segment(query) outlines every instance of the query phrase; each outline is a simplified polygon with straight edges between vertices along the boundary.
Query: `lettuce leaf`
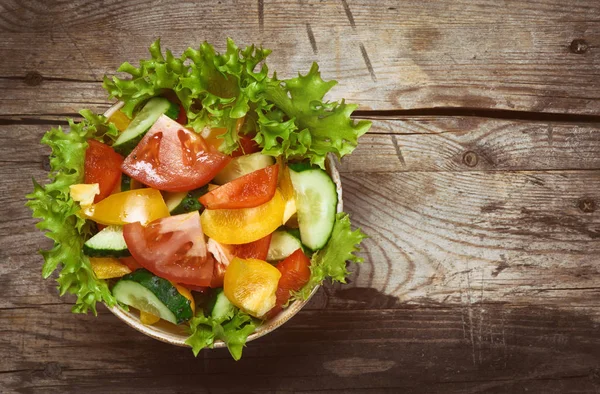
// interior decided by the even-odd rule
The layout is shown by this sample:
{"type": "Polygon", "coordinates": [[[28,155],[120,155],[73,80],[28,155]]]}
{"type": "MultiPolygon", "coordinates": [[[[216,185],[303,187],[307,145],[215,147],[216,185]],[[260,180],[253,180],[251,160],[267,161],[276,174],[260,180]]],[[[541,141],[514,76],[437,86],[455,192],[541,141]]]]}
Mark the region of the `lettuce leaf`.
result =
{"type": "Polygon", "coordinates": [[[250,46],[241,51],[232,40],[228,38],[226,53],[218,54],[211,45],[205,42],[197,49],[189,48],[177,59],[168,49],[163,56],[159,39],[150,46],[150,59],[140,61],[139,68],[125,62],[116,71],[131,74],[129,79],[104,77],[103,87],[108,91],[110,97],[125,101],[122,111],[131,118],[137,106],[154,96],[173,92],[181,102],[187,113],[188,126],[200,133],[204,127],[219,127],[227,130],[220,136],[223,140],[220,150],[228,154],[239,148],[238,120],[244,118],[245,122],[240,133],[252,135],[264,154],[289,158],[306,158],[323,168],[326,155],[331,152],[339,158],[353,151],[360,136],[367,132],[371,125],[369,121],[354,122],[350,117],[357,105],[340,102],[324,102],[324,96],[338,82],[334,81],[325,82],[321,77],[318,67],[314,62],[307,75],[280,81],[274,72],[273,77],[268,77],[268,67],[265,61],[271,50],[250,46]]]}
{"type": "Polygon", "coordinates": [[[224,322],[216,320],[211,317],[206,317],[202,312],[198,315],[190,320],[190,336],[185,342],[191,347],[196,357],[203,348],[213,348],[215,340],[222,340],[226,345],[231,355],[236,361],[240,359],[242,355],[242,351],[249,335],[255,331],[256,326],[252,318],[248,315],[236,308],[235,313],[224,322]]]}
{"type": "Polygon", "coordinates": [[[189,48],[177,59],[168,49],[163,57],[159,39],[150,46],[151,59],[139,61],[141,65],[137,68],[126,62],[121,65],[117,71],[131,74],[131,79],[125,79],[104,77],[103,87],[107,90],[110,96],[126,102],[122,111],[131,118],[136,107],[141,103],[155,96],[173,91],[181,102],[186,111],[190,127],[200,133],[204,127],[223,127],[227,130],[222,137],[224,141],[221,150],[228,154],[238,148],[238,132],[236,126],[237,120],[246,116],[252,103],[254,107],[266,105],[263,99],[256,94],[260,84],[266,79],[268,70],[265,63],[256,71],[258,63],[262,63],[271,51],[253,46],[240,50],[231,39],[227,39],[227,51],[223,54],[217,53],[211,45],[205,42],[197,49],[189,48]]]}
{"type": "Polygon", "coordinates": [[[275,156],[283,155],[287,158],[309,158],[311,164],[316,164],[324,169],[326,155],[331,152],[340,158],[352,152],[358,144],[357,138],[369,131],[372,122],[362,121],[356,122],[349,117],[358,105],[346,104],[344,100],[340,102],[323,102],[324,96],[338,82],[334,81],[325,82],[321,77],[317,63],[313,64],[308,74],[283,81],[269,80],[265,87],[263,94],[267,102],[272,104],[270,109],[259,115],[259,130],[255,139],[263,149],[263,153],[275,156]]]}
{"type": "Polygon", "coordinates": [[[346,278],[349,273],[347,269],[347,262],[362,263],[364,259],[357,256],[353,253],[360,251],[360,242],[367,237],[360,229],[352,231],[349,215],[343,212],[337,214],[331,237],[325,247],[312,255],[311,262],[311,275],[308,283],[299,291],[293,293],[292,298],[306,300],[317,285],[321,285],[325,279],[330,278],[332,282],[346,283],[346,278]]]}
{"type": "Polygon", "coordinates": [[[50,183],[44,186],[34,181],[34,191],[26,196],[28,200],[27,205],[32,211],[32,217],[42,219],[35,226],[46,232],[46,236],[54,241],[53,249],[41,251],[45,261],[42,270],[43,277],[48,278],[62,264],[57,280],[61,297],[66,293],[76,294],[77,300],[72,312],[85,313],[90,309],[96,314],[95,302],[102,301],[114,306],[115,301],[105,281],[96,279],[88,259],[82,252],[83,243],[90,232],[89,226],[83,219],[76,215],[80,208],[69,196],[69,186],[83,181],[83,170],[88,138],[94,138],[99,140],[116,138],[118,131],[114,125],[110,124],[104,116],[94,114],[87,109],[80,112],[84,119],[79,124],[68,119],[70,132],[64,132],[61,127],[51,129],[43,137],[41,142],[51,147],[50,164],[51,170],[49,174],[50,183]]]}

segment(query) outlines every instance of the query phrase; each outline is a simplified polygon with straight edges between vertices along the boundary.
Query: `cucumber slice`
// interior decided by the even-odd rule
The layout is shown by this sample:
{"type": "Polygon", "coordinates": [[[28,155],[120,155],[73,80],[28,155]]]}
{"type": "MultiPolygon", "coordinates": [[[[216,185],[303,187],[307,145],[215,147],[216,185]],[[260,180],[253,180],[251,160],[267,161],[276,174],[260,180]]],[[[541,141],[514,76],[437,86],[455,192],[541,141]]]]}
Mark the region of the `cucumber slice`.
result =
{"type": "Polygon", "coordinates": [[[114,150],[122,155],[127,156],[136,146],[146,133],[163,113],[173,119],[176,119],[179,111],[179,106],[162,97],[154,97],[148,101],[124,131],[119,136],[113,145],[114,150]]]}
{"type": "Polygon", "coordinates": [[[91,257],[123,257],[130,256],[130,253],[125,242],[123,235],[123,231],[121,226],[108,226],[96,234],[84,243],[83,250],[84,254],[91,257]]]}
{"type": "Polygon", "coordinates": [[[138,269],[132,273],[124,276],[113,287],[112,292],[117,301],[145,312],[150,313],[174,324],[180,324],[190,319],[193,315],[190,301],[178,292],[176,288],[167,280],[154,275],[146,269],[138,269]]]}
{"type": "Polygon", "coordinates": [[[304,169],[290,164],[290,177],[294,188],[300,234],[302,243],[313,251],[320,249],[326,244],[330,237],[334,226],[338,196],[335,185],[329,175],[323,170],[319,168],[304,169]]]}
{"type": "Polygon", "coordinates": [[[299,238],[296,237],[289,232],[284,230],[277,230],[272,235],[267,257],[267,261],[272,262],[282,260],[286,258],[298,249],[303,247],[299,238]]]}
{"type": "Polygon", "coordinates": [[[215,294],[211,300],[208,304],[207,310],[210,311],[210,314],[213,319],[220,323],[232,317],[235,311],[235,307],[224,294],[223,287],[216,290],[215,294]]]}
{"type": "Polygon", "coordinates": [[[202,187],[188,192],[178,192],[174,193],[164,192],[164,199],[171,215],[174,215],[186,213],[194,211],[198,211],[202,212],[204,209],[203,205],[197,199],[208,192],[208,184],[202,187]]]}
{"type": "Polygon", "coordinates": [[[259,152],[251,154],[240,156],[232,159],[230,163],[220,172],[216,176],[213,181],[215,183],[221,185],[247,174],[274,164],[275,160],[273,157],[265,155],[259,152]]]}

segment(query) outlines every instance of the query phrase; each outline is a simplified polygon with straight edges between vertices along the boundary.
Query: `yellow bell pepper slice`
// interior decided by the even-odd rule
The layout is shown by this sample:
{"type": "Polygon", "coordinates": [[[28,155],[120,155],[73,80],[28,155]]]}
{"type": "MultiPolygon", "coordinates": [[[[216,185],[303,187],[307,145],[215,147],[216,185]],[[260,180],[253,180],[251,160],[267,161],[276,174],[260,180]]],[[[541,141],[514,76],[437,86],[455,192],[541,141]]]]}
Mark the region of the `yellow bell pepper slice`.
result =
{"type": "Polygon", "coordinates": [[[143,225],[157,219],[169,216],[169,212],[161,194],[157,189],[145,188],[116,193],[109,196],[96,204],[83,208],[81,212],[85,217],[101,224],[108,225],[121,225],[129,223],[139,222],[143,225]]]}
{"type": "Polygon", "coordinates": [[[130,273],[132,272],[126,265],[120,262],[115,258],[106,258],[90,257],[90,261],[92,269],[98,279],[103,279],[118,278],[130,273]]]}
{"type": "Polygon", "coordinates": [[[201,216],[201,222],[204,233],[209,237],[222,244],[243,244],[252,242],[262,238],[270,234],[283,224],[283,215],[285,207],[285,202],[280,192],[276,191],[274,197],[269,201],[254,208],[235,209],[205,210],[201,216]]]}
{"type": "Polygon", "coordinates": [[[96,195],[100,193],[99,184],[95,183],[93,184],[76,184],[69,186],[70,194],[71,198],[75,201],[80,203],[81,206],[88,206],[92,204],[96,195]]]}
{"type": "Polygon", "coordinates": [[[147,312],[141,311],[140,309],[140,322],[143,324],[148,325],[152,325],[160,321],[160,317],[147,312]]]}
{"type": "Polygon", "coordinates": [[[236,257],[230,263],[225,273],[224,280],[224,293],[230,302],[245,312],[255,317],[262,317],[274,307],[276,303],[276,292],[281,274],[279,270],[270,264],[264,261],[256,259],[240,259],[236,257]]]}
{"type": "Polygon", "coordinates": [[[122,132],[123,131],[128,127],[131,122],[131,121],[121,110],[117,110],[110,116],[108,120],[114,124],[118,130],[122,132]]]}

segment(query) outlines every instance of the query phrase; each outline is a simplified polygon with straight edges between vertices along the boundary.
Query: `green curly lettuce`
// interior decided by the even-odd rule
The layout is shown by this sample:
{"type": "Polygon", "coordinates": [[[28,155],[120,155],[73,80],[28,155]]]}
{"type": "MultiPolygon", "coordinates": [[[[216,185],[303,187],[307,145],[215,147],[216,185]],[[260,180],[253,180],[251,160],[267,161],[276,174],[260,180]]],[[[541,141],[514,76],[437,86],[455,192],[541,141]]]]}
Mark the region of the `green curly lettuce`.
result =
{"type": "Polygon", "coordinates": [[[263,149],[263,153],[275,156],[283,155],[287,158],[309,158],[311,163],[325,169],[325,158],[329,152],[340,158],[352,152],[358,144],[357,138],[369,131],[372,122],[364,121],[355,122],[350,116],[358,106],[353,104],[346,104],[344,100],[340,102],[323,102],[324,96],[338,82],[334,81],[326,82],[321,78],[318,65],[314,62],[308,74],[283,81],[269,80],[265,87],[263,94],[267,102],[273,104],[269,109],[259,114],[259,130],[255,139],[263,149]]]}
{"type": "Polygon", "coordinates": [[[46,132],[41,141],[51,148],[49,182],[44,187],[34,180],[34,191],[26,196],[28,200],[27,205],[32,211],[33,217],[42,220],[35,225],[46,232],[46,236],[54,241],[54,246],[49,250],[40,251],[45,260],[42,270],[43,277],[47,278],[62,264],[57,280],[61,297],[66,293],[76,294],[77,299],[72,312],[87,313],[90,309],[96,314],[95,303],[100,301],[112,306],[115,301],[105,281],[96,279],[88,259],[82,252],[83,243],[90,232],[89,224],[76,214],[81,208],[71,199],[68,186],[83,182],[84,176],[83,170],[88,138],[94,138],[99,140],[116,138],[118,131],[114,125],[109,123],[104,116],[94,114],[88,110],[82,110],[83,121],[76,123],[69,118],[69,133],[65,132],[59,127],[46,132]]]}
{"type": "Polygon", "coordinates": [[[236,361],[241,358],[243,349],[249,335],[255,331],[256,327],[252,317],[242,312],[238,308],[234,308],[234,312],[220,320],[213,319],[212,317],[205,317],[202,312],[190,320],[190,336],[185,343],[192,347],[193,354],[197,356],[202,349],[207,348],[213,348],[215,340],[222,340],[226,345],[231,355],[236,361]]]}
{"type": "Polygon", "coordinates": [[[324,248],[314,253],[311,259],[311,264],[310,269],[311,273],[309,281],[299,292],[293,292],[293,299],[307,300],[310,295],[316,286],[321,285],[328,277],[333,282],[346,283],[346,278],[349,274],[347,267],[347,262],[359,263],[363,263],[363,258],[357,256],[353,253],[360,251],[360,244],[367,236],[359,229],[352,231],[349,214],[342,212],[337,214],[331,237],[324,248]]]}
{"type": "Polygon", "coordinates": [[[168,49],[163,57],[159,39],[150,46],[151,59],[139,61],[141,66],[137,68],[126,62],[121,65],[117,71],[131,74],[131,79],[125,79],[104,77],[103,87],[107,90],[110,96],[125,101],[122,111],[131,118],[137,106],[152,97],[170,92],[174,92],[186,111],[190,127],[199,132],[206,126],[225,128],[221,150],[228,154],[239,147],[237,120],[245,117],[251,107],[264,106],[263,99],[256,93],[267,76],[268,69],[265,63],[256,71],[257,65],[265,60],[271,51],[253,46],[240,50],[231,39],[227,39],[227,51],[223,54],[217,53],[211,45],[205,42],[197,49],[189,48],[177,59],[168,49]]]}
{"type": "Polygon", "coordinates": [[[131,78],[105,77],[103,85],[111,97],[125,101],[122,111],[131,118],[136,108],[142,103],[152,97],[173,92],[182,103],[189,121],[188,126],[200,133],[205,127],[223,128],[221,151],[228,154],[239,148],[239,133],[253,136],[264,154],[289,158],[304,157],[323,168],[326,155],[331,152],[339,158],[354,151],[358,138],[369,130],[371,123],[367,121],[354,122],[350,117],[357,105],[340,102],[325,102],[323,97],[338,82],[334,81],[325,82],[321,77],[317,64],[313,64],[308,74],[285,80],[278,80],[275,73],[269,78],[266,60],[270,50],[250,46],[241,51],[232,40],[228,39],[226,53],[218,54],[211,45],[205,42],[197,49],[189,48],[177,59],[168,49],[163,56],[159,39],[150,46],[150,59],[140,61],[140,67],[135,67],[126,62],[119,67],[118,71],[130,74],[131,78]],[[240,131],[238,122],[244,118],[244,124],[240,131]]]}

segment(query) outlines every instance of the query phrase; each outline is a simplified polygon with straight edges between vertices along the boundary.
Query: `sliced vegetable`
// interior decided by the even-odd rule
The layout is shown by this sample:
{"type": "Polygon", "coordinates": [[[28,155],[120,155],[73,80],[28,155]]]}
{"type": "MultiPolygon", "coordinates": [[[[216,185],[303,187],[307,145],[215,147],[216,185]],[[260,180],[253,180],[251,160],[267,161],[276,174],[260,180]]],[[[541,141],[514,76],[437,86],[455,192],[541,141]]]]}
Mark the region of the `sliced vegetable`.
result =
{"type": "Polygon", "coordinates": [[[88,147],[86,151],[84,166],[84,183],[89,184],[98,183],[100,191],[93,201],[98,202],[110,195],[119,180],[121,173],[121,165],[124,159],[109,146],[98,141],[92,139],[88,141],[88,147]]]}
{"type": "Polygon", "coordinates": [[[95,197],[100,193],[99,185],[97,182],[92,184],[77,184],[69,186],[69,193],[72,200],[79,203],[82,207],[86,206],[90,206],[93,202],[95,197]]]}
{"type": "Polygon", "coordinates": [[[85,217],[101,224],[108,225],[122,225],[128,223],[138,222],[145,224],[162,217],[170,216],[162,196],[158,190],[148,188],[143,189],[132,190],[111,195],[96,204],[83,208],[81,212],[85,217]]]}
{"type": "Polygon", "coordinates": [[[122,132],[114,143],[113,148],[118,152],[126,156],[134,149],[147,132],[158,119],[161,115],[165,114],[173,119],[176,119],[179,111],[179,107],[165,98],[159,97],[154,97],[149,100],[139,112],[124,131],[122,132]]]}
{"type": "Polygon", "coordinates": [[[270,234],[256,241],[250,243],[244,244],[234,245],[230,245],[230,251],[231,255],[243,259],[252,258],[262,260],[266,260],[271,242],[272,238],[272,234],[270,234]]]}
{"type": "Polygon", "coordinates": [[[207,193],[209,184],[198,189],[187,192],[179,192],[173,193],[165,192],[164,194],[165,202],[171,214],[175,215],[195,211],[203,211],[204,208],[198,199],[207,193]]]}
{"type": "Polygon", "coordinates": [[[107,226],[84,243],[83,250],[87,256],[96,257],[113,257],[117,258],[130,256],[130,254],[123,236],[123,231],[121,226],[107,226]]]}
{"type": "Polygon", "coordinates": [[[91,266],[97,279],[105,279],[116,278],[121,277],[132,272],[127,265],[120,262],[116,258],[104,257],[91,257],[90,262],[91,266]]]}
{"type": "Polygon", "coordinates": [[[233,317],[235,311],[235,307],[229,300],[226,296],[222,288],[216,290],[214,295],[207,305],[207,311],[209,311],[211,318],[220,323],[233,317]]]}
{"type": "Polygon", "coordinates": [[[140,310],[140,322],[143,324],[148,325],[152,325],[160,321],[160,317],[144,311],[140,310]]]}
{"type": "Polygon", "coordinates": [[[112,291],[117,301],[145,312],[152,314],[172,323],[177,324],[183,323],[193,317],[193,312],[190,301],[178,292],[177,288],[167,280],[153,274],[145,269],[140,269],[130,274],[126,275],[115,284],[112,291]]]}
{"type": "Polygon", "coordinates": [[[116,111],[108,118],[108,121],[114,124],[117,129],[121,132],[123,132],[128,127],[131,122],[131,121],[120,109],[116,111]]]}
{"type": "Polygon", "coordinates": [[[287,165],[281,157],[277,157],[277,162],[280,166],[279,177],[279,187],[282,193],[282,195],[286,203],[283,219],[283,223],[286,224],[291,217],[296,214],[297,210],[294,193],[294,189],[291,181],[290,174],[289,170],[287,165]]]}
{"type": "Polygon", "coordinates": [[[279,270],[268,263],[264,261],[256,259],[244,259],[234,258],[227,269],[224,280],[224,292],[229,301],[243,311],[255,317],[261,317],[276,305],[276,291],[281,274],[279,270]]]}
{"type": "Polygon", "coordinates": [[[157,189],[172,192],[188,191],[204,186],[220,171],[228,164],[231,158],[221,153],[208,145],[201,136],[188,130],[163,114],[154,124],[131,153],[125,159],[122,166],[123,172],[142,183],[157,189]]]}
{"type": "Polygon", "coordinates": [[[260,169],[273,165],[276,161],[273,157],[265,155],[261,153],[252,153],[252,154],[236,157],[230,161],[225,168],[216,175],[213,181],[218,184],[222,185],[232,181],[244,175],[246,175],[260,169]]]}
{"type": "Polygon", "coordinates": [[[171,282],[174,287],[176,288],[179,293],[180,294],[190,301],[190,306],[192,310],[192,313],[194,316],[196,307],[195,303],[195,299],[191,293],[190,289],[182,285],[175,283],[171,282]]]}
{"type": "Polygon", "coordinates": [[[284,230],[277,230],[272,235],[272,236],[267,255],[266,260],[270,262],[283,260],[300,248],[302,248],[302,244],[299,238],[284,230]]]}
{"type": "Polygon", "coordinates": [[[272,199],[277,188],[278,174],[278,165],[276,164],[255,171],[231,181],[212,191],[205,194],[199,198],[200,203],[208,209],[230,209],[251,208],[256,207],[265,203],[272,199]]]}
{"type": "Polygon", "coordinates": [[[323,170],[314,168],[304,169],[301,167],[290,166],[290,177],[294,188],[296,204],[298,211],[298,221],[302,243],[312,250],[317,250],[325,246],[331,235],[335,220],[338,197],[335,185],[329,175],[323,170]]]}
{"type": "Polygon", "coordinates": [[[297,250],[281,262],[277,264],[277,268],[281,273],[281,278],[279,279],[278,286],[276,293],[276,305],[269,313],[271,316],[281,310],[288,302],[291,296],[291,291],[298,291],[307,284],[311,276],[310,265],[310,261],[307,256],[303,253],[302,249],[297,249],[297,250]]]}
{"type": "Polygon", "coordinates": [[[270,201],[255,208],[211,210],[206,210],[201,214],[202,226],[205,233],[211,238],[222,244],[243,244],[252,242],[264,237],[271,233],[281,225],[285,204],[280,192],[276,191],[275,195],[270,201]]]}
{"type": "Polygon", "coordinates": [[[123,226],[123,234],[127,245],[132,255],[139,264],[153,273],[171,281],[185,285],[209,286],[213,275],[213,260],[208,258],[198,211],[184,214],[159,219],[150,223],[145,227],[138,222],[123,226]]]}

